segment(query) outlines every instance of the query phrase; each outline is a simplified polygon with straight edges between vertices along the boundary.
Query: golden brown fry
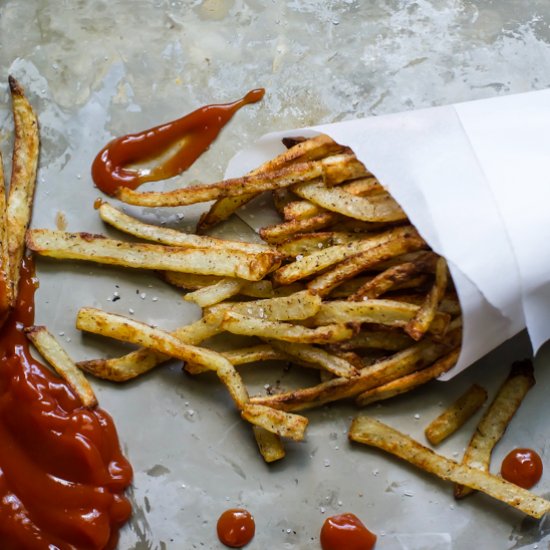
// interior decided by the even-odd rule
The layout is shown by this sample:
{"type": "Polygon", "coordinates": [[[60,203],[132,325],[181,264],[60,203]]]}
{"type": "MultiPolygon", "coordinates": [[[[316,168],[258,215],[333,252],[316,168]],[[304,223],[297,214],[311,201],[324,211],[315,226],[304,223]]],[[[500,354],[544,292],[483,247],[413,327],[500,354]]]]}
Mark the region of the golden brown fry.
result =
{"type": "Polygon", "coordinates": [[[424,302],[413,319],[406,325],[405,330],[413,339],[418,340],[428,331],[431,324],[436,315],[439,304],[445,293],[447,285],[447,265],[445,259],[441,257],[437,260],[436,268],[435,281],[424,302]]]}
{"type": "Polygon", "coordinates": [[[550,502],[530,492],[500,478],[463,464],[459,464],[430,450],[408,436],[374,419],[362,415],[353,420],[349,433],[349,438],[353,441],[371,446],[388,452],[427,472],[435,475],[444,480],[467,485],[471,489],[481,491],[535,518],[540,518],[550,510],[550,502]]]}
{"type": "Polygon", "coordinates": [[[345,243],[358,241],[365,237],[364,235],[341,232],[330,232],[307,233],[300,233],[290,237],[277,246],[277,251],[288,258],[294,258],[299,255],[306,255],[331,246],[345,244],[345,243]]]}
{"type": "Polygon", "coordinates": [[[343,182],[372,175],[356,157],[353,153],[345,152],[338,155],[334,155],[326,158],[323,164],[323,171],[322,175],[325,185],[330,186],[339,184],[343,182]]]}
{"type": "MultiPolygon", "coordinates": [[[[528,360],[514,363],[509,375],[503,384],[489,407],[480,421],[463,456],[462,463],[479,470],[489,471],[491,456],[494,447],[503,435],[507,427],[529,390],[535,383],[532,363],[528,360]]],[[[472,492],[468,486],[456,485],[454,491],[455,499],[463,498],[472,492]]]]}
{"type": "Polygon", "coordinates": [[[247,403],[241,412],[241,416],[246,420],[252,424],[263,428],[282,437],[289,438],[296,441],[303,441],[306,428],[308,423],[308,419],[302,416],[278,410],[266,406],[247,403]]]}
{"type": "Polygon", "coordinates": [[[425,436],[432,445],[437,445],[454,433],[470,419],[482,406],[487,398],[487,394],[486,390],[477,384],[473,385],[425,428],[425,436]]]}
{"type": "Polygon", "coordinates": [[[39,352],[54,369],[59,376],[63,379],[78,397],[85,408],[92,408],[97,406],[97,399],[91,386],[83,374],[50,332],[43,326],[33,326],[25,329],[26,336],[34,345],[39,352]]]}
{"type": "Polygon", "coordinates": [[[426,383],[438,377],[455,366],[460,353],[460,349],[455,349],[450,353],[439,359],[429,366],[390,382],[366,391],[360,394],[356,400],[356,404],[360,406],[364,406],[400,395],[409,392],[426,383]]]}
{"type": "Polygon", "coordinates": [[[259,232],[262,239],[269,243],[277,244],[285,241],[290,236],[309,231],[314,231],[325,228],[339,221],[341,217],[335,213],[329,212],[324,212],[319,215],[301,220],[294,220],[274,225],[261,228],[259,232]]]}
{"type": "Polygon", "coordinates": [[[106,223],[126,233],[145,240],[153,241],[159,244],[188,248],[206,248],[220,250],[231,254],[235,250],[250,254],[257,254],[270,253],[276,255],[276,250],[268,245],[221,239],[184,233],[173,229],[147,224],[119,210],[108,203],[103,202],[98,209],[101,219],[106,223]]]}
{"type": "Polygon", "coordinates": [[[14,304],[14,300],[13,289],[11,280],[10,261],[8,242],[8,228],[6,214],[6,206],[5,183],[4,177],[2,156],[0,153],[0,327],[8,316],[11,309],[14,304]]]}
{"type": "Polygon", "coordinates": [[[460,338],[458,331],[454,331],[445,336],[445,343],[435,343],[426,339],[386,359],[379,361],[368,367],[362,369],[357,377],[351,378],[336,377],[326,382],[310,387],[268,396],[259,396],[251,398],[251,402],[266,405],[286,411],[299,411],[323,405],[327,403],[356,396],[367,390],[387,383],[430,365],[440,357],[459,344],[460,338]]]}
{"type": "Polygon", "coordinates": [[[219,353],[209,349],[186,344],[169,333],[129,318],[117,314],[109,313],[93,308],[81,308],[78,313],[76,325],[79,330],[90,332],[147,347],[163,354],[206,367],[215,372],[227,388],[237,407],[241,410],[248,401],[248,393],[240,376],[229,361],[219,353]]]}
{"type": "Polygon", "coordinates": [[[367,348],[391,351],[399,351],[411,345],[415,342],[407,335],[399,331],[376,330],[370,329],[361,332],[344,342],[337,344],[338,348],[345,351],[350,350],[367,348]]]}
{"type": "Polygon", "coordinates": [[[60,259],[82,260],[134,268],[188,272],[207,275],[219,275],[242,278],[248,280],[260,280],[274,267],[274,257],[271,253],[250,255],[236,250],[230,254],[216,249],[198,249],[162,246],[164,245],[131,243],[109,239],[101,235],[91,235],[87,233],[72,233],[43,229],[32,229],[27,232],[27,247],[42,255],[60,259]]]}
{"type": "Polygon", "coordinates": [[[240,292],[247,282],[241,279],[230,278],[226,278],[214,284],[186,294],[184,298],[187,301],[192,302],[203,308],[214,305],[222,301],[232,297],[240,293],[240,292]]]}
{"type": "Polygon", "coordinates": [[[9,75],[9,84],[11,93],[15,132],[14,147],[12,161],[12,169],[6,213],[8,232],[7,237],[10,262],[10,278],[13,289],[13,298],[17,297],[21,262],[25,247],[25,234],[31,218],[33,197],[35,188],[39,151],[39,138],[37,118],[21,87],[15,78],[9,75]]]}
{"type": "Polygon", "coordinates": [[[229,311],[226,313],[221,325],[223,329],[231,333],[252,336],[269,339],[282,340],[287,342],[306,343],[332,343],[344,340],[352,336],[354,332],[352,328],[350,328],[343,324],[328,324],[324,326],[311,329],[302,326],[283,322],[271,321],[254,317],[250,317],[229,311]]]}
{"type": "Polygon", "coordinates": [[[280,440],[279,436],[271,432],[270,432],[259,426],[253,425],[253,432],[260,452],[265,462],[270,463],[284,458],[285,454],[284,446],[280,440]]]}
{"type": "Polygon", "coordinates": [[[426,244],[422,238],[415,232],[414,233],[400,235],[385,242],[382,242],[373,248],[361,251],[357,255],[350,257],[338,264],[330,270],[322,274],[317,277],[307,285],[309,289],[318,294],[325,296],[329,294],[332,290],[343,282],[389,258],[398,256],[405,253],[425,248],[426,244]]]}
{"type": "Polygon", "coordinates": [[[297,200],[288,203],[283,210],[283,216],[286,221],[290,221],[294,220],[298,221],[308,219],[326,212],[326,210],[316,205],[309,201],[297,200]]]}

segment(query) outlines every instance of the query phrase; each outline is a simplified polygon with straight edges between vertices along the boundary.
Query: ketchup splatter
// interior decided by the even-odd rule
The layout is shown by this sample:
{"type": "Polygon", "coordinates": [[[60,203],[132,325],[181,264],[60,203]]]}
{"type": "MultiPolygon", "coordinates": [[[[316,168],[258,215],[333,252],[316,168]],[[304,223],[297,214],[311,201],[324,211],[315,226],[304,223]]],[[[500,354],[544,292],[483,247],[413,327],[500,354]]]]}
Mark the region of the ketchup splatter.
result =
{"type": "Polygon", "coordinates": [[[177,120],[135,134],[131,134],[114,139],[99,152],[92,165],[92,177],[98,188],[108,195],[113,195],[120,186],[134,189],[146,182],[170,178],[188,169],[216,138],[221,130],[239,109],[245,105],[258,102],[264,97],[265,90],[260,88],[248,92],[243,98],[228,104],[207,105],[177,120]],[[129,169],[127,166],[154,161],[167,154],[167,159],[156,164],[153,168],[129,169]],[[172,148],[176,151],[170,154],[172,148]]]}
{"type": "Polygon", "coordinates": [[[131,466],[122,454],[113,421],[108,414],[100,409],[89,410],[83,407],[78,398],[63,381],[31,356],[23,328],[34,323],[34,295],[37,285],[32,261],[27,258],[23,262],[18,300],[15,308],[3,327],[0,336],[0,536],[2,550],[44,550],[59,549],[113,550],[117,543],[119,529],[131,516],[131,506],[123,493],[132,480],[131,466]]]}
{"type": "Polygon", "coordinates": [[[501,468],[501,476],[508,481],[526,489],[530,489],[540,480],[543,470],[543,466],[541,458],[534,450],[525,448],[513,449],[504,459],[501,468]]]}
{"type": "Polygon", "coordinates": [[[220,541],[227,546],[233,548],[241,548],[248,544],[254,536],[255,532],[255,525],[253,517],[247,510],[241,509],[229,509],[222,513],[217,523],[217,533],[220,541]]]}
{"type": "Polygon", "coordinates": [[[333,516],[326,519],[321,530],[320,539],[322,550],[371,550],[375,545],[377,537],[367,529],[361,521],[353,514],[349,513],[333,516]]]}

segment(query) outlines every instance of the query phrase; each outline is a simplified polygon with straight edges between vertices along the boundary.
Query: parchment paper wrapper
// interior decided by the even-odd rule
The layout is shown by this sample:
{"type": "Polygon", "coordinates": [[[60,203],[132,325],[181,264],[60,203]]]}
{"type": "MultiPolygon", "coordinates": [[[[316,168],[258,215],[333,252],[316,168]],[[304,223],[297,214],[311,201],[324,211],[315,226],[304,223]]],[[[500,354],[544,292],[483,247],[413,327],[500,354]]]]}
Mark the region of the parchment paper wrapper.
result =
{"type": "MultiPolygon", "coordinates": [[[[237,154],[228,165],[226,177],[240,176],[284,150],[280,139],[285,136],[328,134],[337,142],[350,146],[357,156],[391,193],[404,209],[415,226],[435,251],[447,258],[464,314],[463,345],[458,364],[444,378],[450,378],[526,327],[535,352],[550,336],[550,99],[550,90],[529,93],[281,132],[265,135],[252,147],[237,154]]],[[[249,204],[239,216],[254,229],[279,221],[276,213],[260,206],[257,201],[249,204]]]]}

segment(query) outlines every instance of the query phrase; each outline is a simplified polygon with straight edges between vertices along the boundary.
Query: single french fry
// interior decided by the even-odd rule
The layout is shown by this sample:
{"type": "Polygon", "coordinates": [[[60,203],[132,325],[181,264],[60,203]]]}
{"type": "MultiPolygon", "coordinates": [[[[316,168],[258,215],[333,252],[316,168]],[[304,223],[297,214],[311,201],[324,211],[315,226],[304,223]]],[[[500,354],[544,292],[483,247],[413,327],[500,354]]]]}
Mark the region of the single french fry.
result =
{"type": "Polygon", "coordinates": [[[415,343],[408,335],[398,331],[365,330],[360,332],[348,340],[336,345],[343,351],[365,348],[369,349],[378,349],[390,351],[399,351],[415,343]]]}
{"type": "Polygon", "coordinates": [[[53,368],[58,375],[66,382],[71,389],[78,397],[85,408],[94,408],[98,402],[91,386],[82,372],[71,359],[52,334],[43,326],[33,326],[25,329],[25,333],[27,337],[34,345],[39,352],[53,368]]]}
{"type": "Polygon", "coordinates": [[[289,438],[296,441],[303,441],[306,428],[308,423],[308,419],[302,416],[278,410],[266,406],[247,403],[241,412],[241,416],[250,423],[263,428],[282,437],[289,438]]]}
{"type": "Polygon", "coordinates": [[[276,255],[276,250],[268,245],[230,240],[226,240],[192,234],[185,233],[172,229],[145,223],[125,213],[106,202],[102,202],[98,209],[101,219],[106,223],[126,233],[142,239],[165,245],[189,248],[206,248],[219,250],[229,253],[238,250],[250,255],[269,253],[276,255]]]}
{"type": "Polygon", "coordinates": [[[372,175],[356,157],[353,153],[345,152],[338,155],[334,155],[326,158],[323,164],[323,171],[322,175],[325,185],[330,186],[336,185],[346,181],[364,177],[372,175]]]}
{"type": "Polygon", "coordinates": [[[445,293],[447,282],[447,265],[445,259],[441,257],[437,260],[436,268],[435,281],[426,298],[415,316],[405,327],[405,331],[415,340],[419,340],[428,330],[437,312],[439,304],[445,293]]]}
{"type": "Polygon", "coordinates": [[[455,349],[450,353],[439,359],[429,366],[390,382],[363,392],[356,399],[356,404],[360,406],[364,406],[394,397],[409,392],[426,383],[436,378],[454,367],[458,359],[460,353],[460,349],[455,349]]]}
{"type": "Polygon", "coordinates": [[[487,399],[487,394],[486,390],[477,384],[473,385],[425,428],[425,436],[432,445],[437,445],[454,433],[470,419],[482,406],[487,399]]]}
{"type": "Polygon", "coordinates": [[[286,453],[283,445],[278,435],[268,431],[261,427],[260,426],[252,425],[254,436],[260,452],[265,462],[268,463],[274,462],[283,458],[286,453]]]}
{"type": "MultiPolygon", "coordinates": [[[[508,425],[528,392],[535,383],[532,364],[529,360],[513,363],[511,371],[479,423],[463,456],[462,463],[476,469],[488,472],[493,448],[503,435],[508,425]]],[[[463,498],[472,492],[471,488],[463,484],[455,486],[454,494],[457,499],[463,498]]]]}
{"type": "Polygon", "coordinates": [[[408,436],[374,419],[362,415],[355,418],[351,425],[349,432],[349,438],[353,441],[371,446],[387,452],[415,466],[444,480],[465,485],[472,489],[481,491],[535,518],[540,518],[550,510],[550,502],[518,486],[490,474],[463,464],[459,464],[430,450],[408,436]]]}
{"type": "Polygon", "coordinates": [[[201,365],[215,372],[227,388],[237,407],[241,410],[248,401],[248,393],[240,376],[229,361],[220,354],[212,350],[186,344],[169,333],[129,318],[117,314],[109,313],[93,308],[81,308],[77,315],[76,325],[77,329],[144,346],[166,355],[180,359],[184,361],[201,365]]]}
{"type": "Polygon", "coordinates": [[[31,218],[32,206],[35,186],[39,152],[38,120],[19,83],[10,74],[9,79],[15,130],[15,134],[10,185],[6,211],[8,247],[10,262],[10,278],[13,290],[13,298],[17,297],[21,262],[25,247],[25,234],[31,218]]]}
{"type": "Polygon", "coordinates": [[[339,221],[342,218],[337,214],[330,212],[323,212],[318,215],[301,220],[293,220],[270,226],[265,227],[260,229],[259,233],[262,239],[269,243],[277,244],[283,242],[290,236],[309,231],[314,231],[325,228],[339,221]]]}
{"type": "Polygon", "coordinates": [[[0,327],[8,316],[14,303],[14,294],[11,280],[10,259],[8,241],[8,229],[6,213],[6,195],[2,156],[0,153],[0,327]]]}
{"type": "Polygon", "coordinates": [[[230,311],[226,313],[221,325],[223,329],[231,333],[252,336],[269,339],[282,340],[287,342],[306,343],[331,343],[344,340],[352,336],[354,332],[353,329],[343,324],[331,324],[312,329],[301,326],[283,322],[271,321],[243,315],[236,313],[230,311]]]}
{"type": "Polygon", "coordinates": [[[28,248],[42,255],[59,259],[82,260],[134,268],[188,272],[206,275],[217,275],[237,277],[248,280],[260,280],[274,267],[274,257],[271,253],[250,255],[236,250],[230,254],[216,249],[198,249],[163,246],[165,245],[131,243],[109,239],[101,235],[91,235],[87,233],[73,233],[44,229],[30,229],[26,239],[28,248]]]}
{"type": "Polygon", "coordinates": [[[284,219],[287,221],[297,220],[297,221],[311,218],[327,211],[309,201],[303,200],[291,201],[284,207],[283,212],[284,219]]]}
{"type": "Polygon", "coordinates": [[[282,243],[277,246],[277,251],[289,258],[294,258],[299,255],[306,255],[331,246],[344,244],[349,242],[360,241],[365,235],[340,232],[328,232],[308,233],[300,233],[290,237],[282,243]]]}
{"type": "Polygon", "coordinates": [[[233,278],[226,278],[214,284],[186,294],[184,298],[187,301],[192,302],[201,307],[206,307],[214,305],[227,299],[239,294],[246,282],[246,281],[233,278]]]}

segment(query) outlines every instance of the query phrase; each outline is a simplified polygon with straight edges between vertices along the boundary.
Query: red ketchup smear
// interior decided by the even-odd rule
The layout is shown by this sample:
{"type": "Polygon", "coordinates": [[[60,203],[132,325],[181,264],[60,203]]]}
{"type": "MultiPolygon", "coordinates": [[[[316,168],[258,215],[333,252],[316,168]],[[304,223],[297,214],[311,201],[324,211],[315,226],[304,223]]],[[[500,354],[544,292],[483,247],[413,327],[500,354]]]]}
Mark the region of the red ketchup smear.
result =
{"type": "Polygon", "coordinates": [[[232,548],[241,548],[248,544],[254,536],[255,532],[255,525],[253,517],[247,510],[241,509],[229,509],[222,513],[217,523],[217,533],[220,541],[225,545],[232,548]]]}
{"type": "Polygon", "coordinates": [[[513,449],[504,459],[501,468],[501,476],[508,481],[526,489],[530,489],[540,480],[543,470],[543,465],[540,456],[533,450],[525,448],[513,449]]]}
{"type": "Polygon", "coordinates": [[[25,258],[22,269],[19,296],[14,310],[3,327],[0,336],[0,545],[3,550],[113,550],[117,543],[119,529],[131,516],[131,505],[123,494],[133,478],[131,466],[121,453],[117,434],[111,417],[100,409],[89,410],[83,407],[78,398],[63,381],[31,356],[23,328],[34,323],[34,294],[38,285],[32,260],[25,258]]]}
{"type": "Polygon", "coordinates": [[[119,187],[126,187],[134,189],[146,182],[170,178],[179,174],[188,169],[216,138],[221,130],[239,109],[245,105],[258,102],[264,97],[265,90],[260,88],[250,91],[241,99],[231,103],[205,106],[177,120],[135,134],[131,134],[114,139],[99,152],[92,165],[92,177],[96,186],[108,195],[114,195],[119,187]],[[127,169],[127,165],[150,162],[173,149],[177,149],[169,158],[150,169],[127,169]]]}
{"type": "Polygon", "coordinates": [[[361,521],[353,514],[349,513],[333,516],[326,519],[321,530],[321,534],[320,539],[322,550],[371,550],[375,545],[377,537],[367,529],[361,521]]]}

